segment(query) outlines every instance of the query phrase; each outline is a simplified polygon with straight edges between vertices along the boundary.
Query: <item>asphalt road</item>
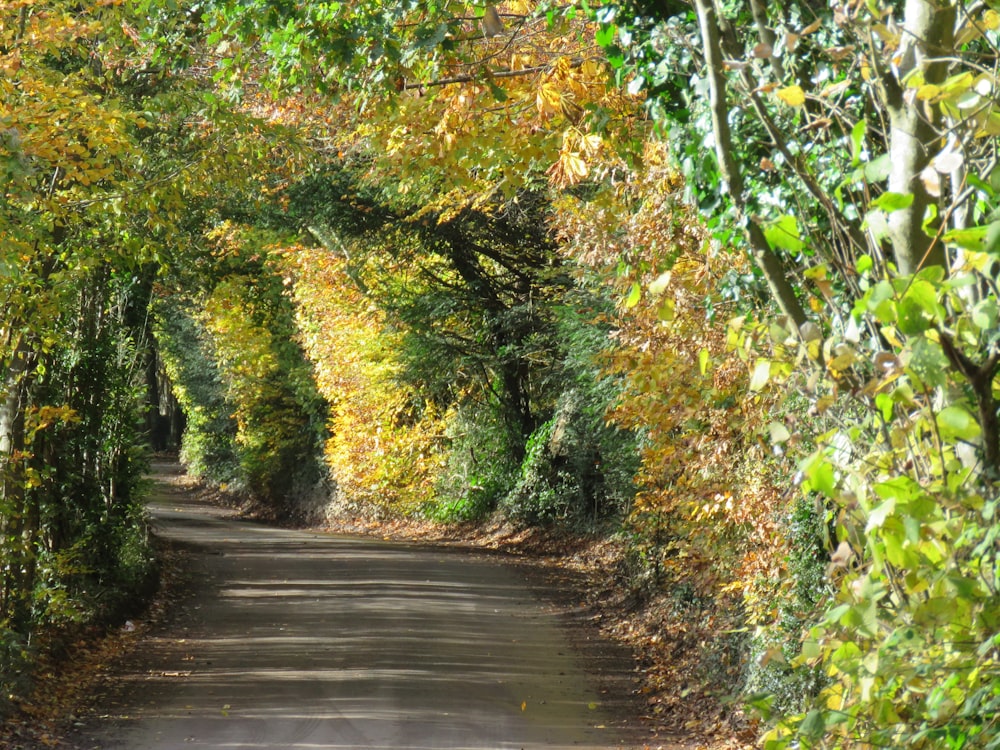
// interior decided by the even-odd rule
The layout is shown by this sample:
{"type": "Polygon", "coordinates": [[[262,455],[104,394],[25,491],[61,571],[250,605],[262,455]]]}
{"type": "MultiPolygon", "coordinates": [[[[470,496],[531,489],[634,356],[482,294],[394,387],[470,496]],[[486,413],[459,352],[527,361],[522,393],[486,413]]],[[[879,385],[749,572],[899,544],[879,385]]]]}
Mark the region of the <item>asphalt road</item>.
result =
{"type": "Polygon", "coordinates": [[[79,747],[137,750],[179,750],[183,748],[271,749],[404,748],[409,750],[611,748],[633,745],[614,720],[627,696],[606,690],[609,678],[627,692],[628,664],[602,663],[603,692],[592,677],[603,649],[575,650],[569,642],[560,610],[534,597],[521,572],[490,557],[466,551],[278,529],[235,519],[226,511],[201,504],[167,477],[160,477],[151,507],[156,533],[185,548],[187,591],[169,621],[147,637],[117,676],[100,717],[85,722],[79,747]]]}

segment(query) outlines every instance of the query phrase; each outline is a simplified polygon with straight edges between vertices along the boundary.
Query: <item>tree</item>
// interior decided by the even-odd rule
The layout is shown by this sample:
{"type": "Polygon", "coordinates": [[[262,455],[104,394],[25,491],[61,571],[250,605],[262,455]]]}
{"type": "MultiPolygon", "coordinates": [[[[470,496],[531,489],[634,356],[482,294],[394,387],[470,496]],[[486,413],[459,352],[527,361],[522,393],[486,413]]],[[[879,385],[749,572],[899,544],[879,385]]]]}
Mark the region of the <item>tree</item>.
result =
{"type": "MultiPolygon", "coordinates": [[[[779,255],[811,317],[804,325],[791,313],[768,332],[776,359],[800,336],[800,356],[821,366],[800,388],[819,427],[817,452],[802,461],[806,498],[822,497],[827,520],[835,526],[831,560],[832,602],[804,641],[796,664],[824,669],[832,684],[769,736],[769,745],[845,746],[929,741],[988,746],[996,730],[990,714],[996,683],[984,621],[993,621],[996,566],[990,506],[985,498],[995,496],[997,336],[990,329],[997,290],[992,279],[995,189],[991,183],[990,136],[995,133],[992,75],[980,63],[996,59],[999,18],[991,8],[962,3],[908,2],[887,7],[847,3],[822,11],[807,3],[718,5],[698,0],[694,12],[639,2],[602,8],[603,43],[624,79],[637,74],[651,91],[650,106],[664,132],[669,133],[692,183],[710,188],[697,195],[721,241],[733,236],[723,216],[760,225],[768,247],[762,248],[748,231],[750,248],[770,282],[760,249],[779,255]],[[718,163],[706,168],[692,156],[708,134],[715,142],[718,163]],[[687,75],[697,84],[680,106],[656,93],[682,90],[687,75]],[[911,669],[928,679],[927,693],[910,689],[911,669]],[[738,173],[749,175],[740,192],[731,190],[738,173]],[[730,213],[720,213],[718,196],[729,198],[730,213]],[[946,601],[953,616],[932,613],[946,601]]],[[[756,386],[776,376],[771,360],[754,367],[756,386]]]]}
{"type": "MultiPolygon", "coordinates": [[[[58,354],[63,347],[81,354],[109,333],[99,322],[115,291],[99,288],[120,245],[96,253],[92,244],[110,228],[105,216],[94,210],[94,197],[116,189],[131,167],[127,150],[136,122],[131,114],[105,105],[93,87],[87,52],[99,53],[105,18],[112,10],[76,17],[59,4],[43,13],[27,5],[0,9],[3,69],[5,190],[2,205],[3,249],[4,341],[0,353],[5,395],[0,410],[0,447],[2,451],[4,522],[4,594],[0,614],[7,627],[23,637],[29,634],[35,614],[33,595],[39,576],[38,555],[42,540],[72,545],[78,538],[63,539],[48,523],[58,527],[64,514],[54,498],[62,488],[55,485],[46,443],[51,432],[70,430],[72,421],[92,417],[88,428],[95,439],[108,425],[103,415],[114,385],[108,383],[108,392],[93,394],[90,412],[82,414],[62,400],[59,390],[74,368],[58,354]],[[79,310],[85,322],[74,341],[72,326],[63,322],[68,310],[79,310]]],[[[85,502],[94,502],[103,492],[107,501],[128,513],[128,484],[114,456],[90,457],[90,466],[81,468],[81,485],[89,485],[85,502]]],[[[113,444],[132,435],[106,435],[113,444]]]]}
{"type": "Polygon", "coordinates": [[[5,697],[22,688],[14,683],[39,628],[112,620],[131,596],[147,587],[154,571],[137,488],[145,467],[140,429],[146,364],[155,357],[147,310],[158,266],[203,229],[187,211],[197,197],[221,194],[217,186],[231,175],[228,164],[246,165],[248,139],[234,139],[223,117],[213,129],[195,77],[172,77],[173,71],[157,62],[146,32],[164,18],[116,3],[88,5],[56,3],[0,3],[0,407],[0,628],[4,645],[0,658],[5,697]]]}
{"type": "MultiPolygon", "coordinates": [[[[448,409],[473,407],[482,414],[495,413],[504,434],[505,457],[495,459],[518,468],[534,433],[552,418],[561,391],[573,385],[559,379],[570,348],[559,339],[560,313],[574,286],[546,226],[547,201],[542,193],[521,192],[512,200],[475,209],[435,210],[431,207],[412,208],[358,182],[357,167],[341,163],[289,189],[287,221],[306,226],[328,252],[340,259],[342,273],[355,285],[356,303],[376,306],[382,326],[396,332],[382,335],[395,350],[393,377],[412,399],[396,419],[407,427],[420,422],[422,413],[444,414],[448,409]]],[[[314,290],[300,301],[307,309],[321,305],[314,290]]],[[[298,263],[297,276],[307,285],[312,274],[298,263]]],[[[387,435],[400,435],[399,428],[384,431],[386,445],[392,444],[387,435]]],[[[346,395],[330,393],[329,398],[339,403],[346,395]]],[[[351,438],[334,436],[334,442],[351,442],[351,438]]],[[[466,450],[455,444],[450,451],[460,453],[466,450]]],[[[592,498],[584,506],[602,506],[592,498]]]]}

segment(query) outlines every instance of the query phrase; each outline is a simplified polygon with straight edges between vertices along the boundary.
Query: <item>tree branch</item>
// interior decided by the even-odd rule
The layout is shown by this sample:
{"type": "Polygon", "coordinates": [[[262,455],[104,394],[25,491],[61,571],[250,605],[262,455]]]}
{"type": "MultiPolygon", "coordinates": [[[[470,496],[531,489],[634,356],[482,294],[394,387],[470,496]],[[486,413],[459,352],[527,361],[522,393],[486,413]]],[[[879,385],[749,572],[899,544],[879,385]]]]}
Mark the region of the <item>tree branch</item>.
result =
{"type": "Polygon", "coordinates": [[[750,5],[755,24],[762,43],[768,46],[772,52],[767,58],[777,81],[782,81],[785,76],[784,67],[780,57],[773,52],[776,44],[776,36],[768,24],[766,4],[761,0],[751,0],[750,5]]]}
{"type": "MultiPolygon", "coordinates": [[[[505,70],[495,71],[484,74],[465,74],[427,82],[404,82],[400,90],[410,90],[449,85],[459,83],[465,83],[492,78],[511,78],[532,75],[550,70],[552,65],[547,64],[519,70],[505,70]]],[[[574,58],[570,63],[570,68],[578,68],[584,64],[584,58],[574,58]]]]}
{"type": "Polygon", "coordinates": [[[808,320],[784,269],[782,261],[772,250],[761,228],[746,217],[746,201],[742,176],[734,154],[732,135],[728,120],[729,110],[726,94],[726,84],[720,32],[713,0],[694,0],[699,21],[710,92],[710,105],[717,158],[725,189],[733,203],[739,218],[744,221],[744,229],[751,253],[763,273],[773,297],[781,310],[796,325],[796,332],[808,320]]]}
{"type": "Polygon", "coordinates": [[[978,365],[956,346],[950,335],[938,329],[939,338],[942,349],[951,365],[967,379],[975,396],[977,407],[982,440],[982,456],[987,478],[992,481],[997,479],[1000,471],[1000,417],[998,417],[996,400],[993,395],[993,381],[1000,366],[1000,351],[994,349],[982,364],[978,365]]]}

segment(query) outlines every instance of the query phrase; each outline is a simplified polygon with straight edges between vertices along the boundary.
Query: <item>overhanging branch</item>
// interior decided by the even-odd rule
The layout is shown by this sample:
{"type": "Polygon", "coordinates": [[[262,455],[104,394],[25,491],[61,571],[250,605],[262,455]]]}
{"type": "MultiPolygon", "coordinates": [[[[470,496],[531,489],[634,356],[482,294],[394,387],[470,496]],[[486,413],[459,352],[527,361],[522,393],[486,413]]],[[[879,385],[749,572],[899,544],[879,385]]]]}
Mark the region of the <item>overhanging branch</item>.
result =
{"type": "MultiPolygon", "coordinates": [[[[504,70],[494,71],[482,74],[465,74],[436,80],[428,82],[404,82],[401,88],[403,90],[409,90],[443,86],[454,84],[471,82],[493,78],[497,79],[512,78],[532,75],[551,70],[552,64],[547,64],[516,70],[504,70]]],[[[584,64],[584,58],[574,58],[570,63],[570,68],[578,68],[584,64]]]]}

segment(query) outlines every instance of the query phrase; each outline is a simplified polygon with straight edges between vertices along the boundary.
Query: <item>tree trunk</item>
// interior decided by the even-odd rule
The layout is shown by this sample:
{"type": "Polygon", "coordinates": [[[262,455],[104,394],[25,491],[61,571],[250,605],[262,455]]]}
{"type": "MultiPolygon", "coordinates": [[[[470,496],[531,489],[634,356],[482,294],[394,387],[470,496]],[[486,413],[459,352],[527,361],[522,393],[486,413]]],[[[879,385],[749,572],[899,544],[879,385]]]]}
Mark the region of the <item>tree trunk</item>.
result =
{"type": "Polygon", "coordinates": [[[713,0],[695,0],[695,7],[698,15],[710,91],[710,104],[716,153],[722,178],[727,192],[744,227],[751,254],[764,276],[774,300],[782,311],[796,325],[796,332],[808,319],[785,272],[781,259],[773,252],[761,228],[746,215],[746,201],[742,176],[733,151],[732,135],[728,119],[729,114],[721,39],[717,14],[713,0]]]}
{"type": "Polygon", "coordinates": [[[491,352],[495,359],[493,364],[501,382],[502,390],[498,395],[505,419],[511,430],[517,434],[519,441],[511,447],[513,458],[519,462],[524,458],[527,440],[538,425],[532,409],[529,390],[530,365],[518,351],[532,333],[530,321],[511,322],[508,308],[498,295],[475,257],[474,250],[449,242],[450,259],[454,267],[465,283],[470,293],[476,296],[487,315],[487,327],[491,352]]]}
{"type": "Polygon", "coordinates": [[[13,630],[21,634],[27,634],[30,623],[34,567],[31,559],[34,554],[34,540],[24,538],[29,528],[29,516],[26,500],[25,467],[25,411],[27,406],[31,368],[30,352],[23,336],[14,349],[8,366],[4,384],[3,399],[0,403],[0,493],[2,497],[2,522],[0,530],[6,540],[8,557],[4,562],[2,573],[4,578],[3,607],[0,617],[8,619],[13,630]]]}
{"type": "Polygon", "coordinates": [[[943,243],[931,239],[922,229],[927,210],[934,200],[919,177],[940,149],[936,111],[924,112],[922,103],[904,95],[903,80],[914,71],[921,71],[927,83],[940,84],[948,73],[948,63],[944,58],[953,51],[956,10],[952,3],[929,0],[907,0],[901,40],[895,73],[885,72],[883,78],[890,118],[889,149],[891,164],[888,187],[891,192],[914,195],[914,199],[910,207],[888,213],[888,226],[897,268],[900,274],[909,275],[924,267],[936,265],[946,267],[946,255],[943,243]]]}

